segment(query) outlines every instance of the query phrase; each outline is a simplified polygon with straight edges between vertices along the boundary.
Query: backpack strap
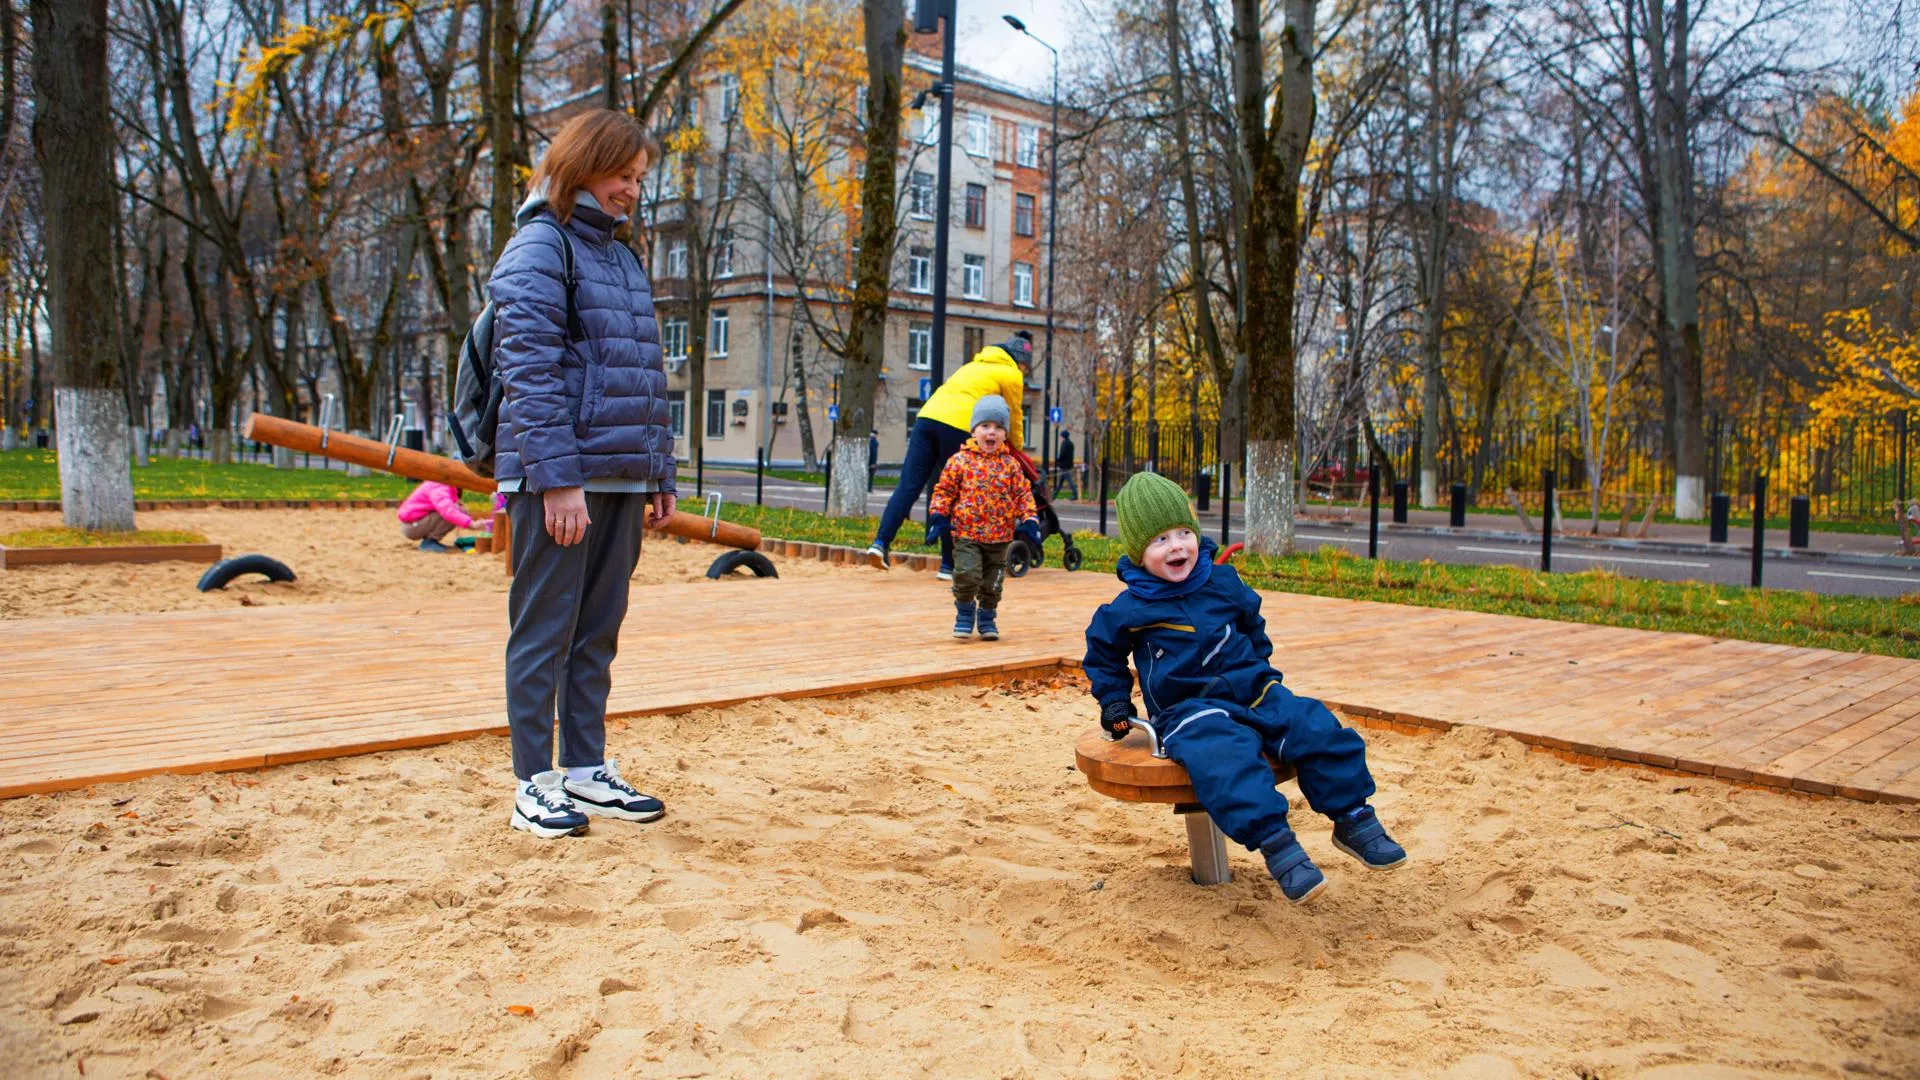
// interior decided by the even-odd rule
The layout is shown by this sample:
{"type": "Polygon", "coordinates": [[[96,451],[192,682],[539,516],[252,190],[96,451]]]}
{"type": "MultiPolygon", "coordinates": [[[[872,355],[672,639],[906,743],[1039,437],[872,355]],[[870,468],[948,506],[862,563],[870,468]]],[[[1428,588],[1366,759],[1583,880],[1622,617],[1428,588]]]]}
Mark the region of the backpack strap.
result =
{"type": "Polygon", "coordinates": [[[586,341],[587,334],[578,313],[576,297],[578,281],[573,244],[567,230],[556,221],[545,219],[536,219],[554,229],[561,239],[566,324],[569,341],[576,343],[586,341]]]}

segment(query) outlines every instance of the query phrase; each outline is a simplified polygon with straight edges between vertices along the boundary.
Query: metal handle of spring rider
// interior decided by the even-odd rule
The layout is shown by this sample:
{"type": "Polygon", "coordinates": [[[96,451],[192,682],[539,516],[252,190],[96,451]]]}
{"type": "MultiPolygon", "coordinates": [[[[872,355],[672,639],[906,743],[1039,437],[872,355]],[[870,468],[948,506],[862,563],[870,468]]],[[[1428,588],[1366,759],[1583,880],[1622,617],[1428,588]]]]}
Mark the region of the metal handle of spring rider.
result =
{"type": "MultiPolygon", "coordinates": [[[[1191,877],[1196,884],[1206,886],[1225,884],[1232,880],[1225,837],[1199,804],[1184,803],[1175,805],[1175,812],[1184,818],[1189,848],[1191,877]]],[[[1152,756],[1158,759],[1168,759],[1156,728],[1151,722],[1136,718],[1129,723],[1146,731],[1152,756]]],[[[1108,741],[1118,741],[1126,736],[1115,736],[1102,730],[1108,741]]]]}
{"type": "Polygon", "coordinates": [[[703,515],[711,520],[710,539],[717,538],[718,526],[720,522],[720,508],[724,494],[718,491],[706,492],[703,515]]]}
{"type": "Polygon", "coordinates": [[[404,413],[394,413],[390,422],[385,441],[390,449],[385,464],[391,469],[398,447],[404,421],[404,413]]]}
{"type": "MultiPolygon", "coordinates": [[[[1151,756],[1157,759],[1167,759],[1168,755],[1162,746],[1157,730],[1149,721],[1138,718],[1131,718],[1129,722],[1131,726],[1143,730],[1148,737],[1151,756]]],[[[1103,727],[1102,732],[1105,739],[1110,742],[1122,741],[1126,736],[1113,734],[1103,727]]]]}
{"type": "Polygon", "coordinates": [[[335,394],[325,394],[320,409],[320,425],[322,437],[320,446],[323,456],[327,449],[330,436],[330,424],[335,394]]]}

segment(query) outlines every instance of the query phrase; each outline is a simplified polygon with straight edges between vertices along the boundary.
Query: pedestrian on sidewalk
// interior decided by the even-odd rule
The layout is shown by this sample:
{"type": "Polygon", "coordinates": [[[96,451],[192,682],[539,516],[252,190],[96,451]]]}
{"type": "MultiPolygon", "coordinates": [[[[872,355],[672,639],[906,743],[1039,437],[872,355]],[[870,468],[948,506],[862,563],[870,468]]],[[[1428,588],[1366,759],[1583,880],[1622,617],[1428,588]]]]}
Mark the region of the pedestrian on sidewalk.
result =
{"type": "Polygon", "coordinates": [[[1061,490],[1071,487],[1073,499],[1077,500],[1081,497],[1075,471],[1075,446],[1066,427],[1062,426],[1055,456],[1056,481],[1052,493],[1053,498],[1059,498],[1061,490]]]}
{"type": "Polygon", "coordinates": [[[641,179],[659,155],[648,132],[627,113],[592,108],[564,124],[548,148],[488,284],[495,310],[494,362],[504,390],[495,474],[505,495],[514,538],[505,671],[515,785],[511,827],[546,839],[586,832],[590,815],[649,822],[664,813],[663,803],[633,788],[605,752],[605,716],[614,657],[647,515],[662,521],[676,509],[675,464],[662,353],[648,279],[636,256],[614,235],[638,200],[641,179]]]}
{"type": "MultiPolygon", "coordinates": [[[[865,555],[875,568],[890,569],[890,546],[927,484],[939,476],[950,458],[969,438],[973,408],[984,395],[999,395],[1009,408],[1008,441],[1014,446],[1022,446],[1023,432],[1021,405],[1032,358],[1031,333],[1021,330],[1005,342],[986,347],[950,375],[924,403],[911,430],[898,483],[884,510],[877,532],[865,555]]],[[[951,537],[942,537],[938,578],[952,580],[955,557],[951,537]]]]}
{"type": "Polygon", "coordinates": [[[930,542],[935,536],[952,543],[954,554],[952,586],[956,606],[955,639],[967,640],[977,631],[983,640],[998,640],[997,618],[1010,542],[1017,534],[1037,551],[1041,541],[1032,486],[1016,455],[1008,447],[1009,405],[999,395],[986,395],[974,405],[970,439],[945,465],[932,493],[927,530],[930,542]]]}

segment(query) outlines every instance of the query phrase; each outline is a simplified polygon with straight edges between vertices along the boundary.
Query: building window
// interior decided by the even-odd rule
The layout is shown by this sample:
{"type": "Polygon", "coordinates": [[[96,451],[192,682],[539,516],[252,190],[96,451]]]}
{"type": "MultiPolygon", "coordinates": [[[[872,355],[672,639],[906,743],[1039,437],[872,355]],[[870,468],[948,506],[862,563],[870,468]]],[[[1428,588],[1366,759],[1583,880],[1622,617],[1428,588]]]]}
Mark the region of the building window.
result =
{"type": "Polygon", "coordinates": [[[716,231],[713,255],[714,276],[718,278],[725,278],[733,275],[734,240],[731,228],[722,228],[716,231]]]}
{"type": "Polygon", "coordinates": [[[967,183],[965,190],[965,225],[970,228],[984,228],[986,221],[986,189],[983,184],[967,183]]]}
{"type": "Polygon", "coordinates": [[[671,433],[674,438],[682,438],[685,434],[686,394],[684,390],[669,391],[668,399],[671,433]]]}
{"type": "Polygon", "coordinates": [[[688,324],[685,319],[669,318],[661,322],[662,351],[665,359],[675,361],[684,361],[688,353],[688,324]]]}
{"type": "Polygon", "coordinates": [[[717,358],[723,358],[728,355],[729,345],[729,313],[727,309],[715,309],[711,312],[708,355],[717,358]]]}
{"type": "Polygon", "coordinates": [[[932,257],[929,249],[918,247],[912,247],[909,256],[909,291],[923,293],[930,293],[932,286],[932,257]]]}
{"type": "Polygon", "coordinates": [[[728,120],[734,119],[738,112],[740,88],[740,83],[737,73],[724,73],[720,79],[722,118],[728,120]]]}
{"type": "Polygon", "coordinates": [[[1022,306],[1033,306],[1033,266],[1027,263],[1014,263],[1013,268],[1013,303],[1022,306]]]}
{"type": "Polygon", "coordinates": [[[715,390],[709,389],[707,393],[705,436],[710,440],[724,439],[726,431],[726,390],[715,390]]]}
{"type": "Polygon", "coordinates": [[[1017,156],[1017,164],[1026,167],[1038,167],[1038,154],[1039,132],[1038,126],[1020,125],[1018,133],[1017,156]]]}
{"type": "Polygon", "coordinates": [[[968,298],[985,299],[985,280],[986,274],[985,257],[980,255],[963,255],[963,295],[968,298]]]}
{"type": "Polygon", "coordinates": [[[910,431],[917,420],[921,409],[924,405],[924,400],[917,397],[909,397],[906,402],[906,428],[910,431]]]}
{"type": "Polygon", "coordinates": [[[910,323],[908,330],[908,367],[915,370],[930,370],[932,358],[932,328],[930,323],[910,323]]]}
{"type": "Polygon", "coordinates": [[[669,279],[685,279],[688,275],[688,246],[685,239],[675,239],[667,247],[662,276],[669,279]]]}
{"type": "Polygon", "coordinates": [[[909,212],[916,217],[929,219],[934,216],[936,197],[934,174],[923,171],[913,172],[908,185],[908,202],[909,212]]]}
{"type": "Polygon", "coordinates": [[[864,130],[868,120],[868,95],[869,89],[867,85],[862,84],[857,87],[855,117],[857,126],[864,130]]]}
{"type": "Polygon", "coordinates": [[[984,347],[984,328],[978,327],[964,327],[963,332],[963,361],[968,360],[977,355],[984,347]]]}
{"type": "Polygon", "coordinates": [[[929,146],[937,144],[939,135],[940,105],[938,98],[930,96],[925,106],[920,112],[919,121],[920,127],[919,136],[922,143],[929,146]]]}
{"type": "Polygon", "coordinates": [[[976,110],[967,112],[966,123],[965,148],[970,155],[986,157],[990,151],[990,120],[987,114],[976,110]]]}
{"type": "Polygon", "coordinates": [[[1016,194],[1015,202],[1014,231],[1018,236],[1033,236],[1035,231],[1035,196],[1028,194],[1016,194]]]}

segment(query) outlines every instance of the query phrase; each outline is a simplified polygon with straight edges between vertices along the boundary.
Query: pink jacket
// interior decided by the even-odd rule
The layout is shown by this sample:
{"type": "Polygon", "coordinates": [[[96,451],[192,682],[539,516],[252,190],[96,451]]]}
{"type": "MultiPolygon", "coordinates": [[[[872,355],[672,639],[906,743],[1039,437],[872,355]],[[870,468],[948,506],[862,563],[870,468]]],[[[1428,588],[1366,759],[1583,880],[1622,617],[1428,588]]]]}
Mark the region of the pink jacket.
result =
{"type": "Polygon", "coordinates": [[[418,521],[432,513],[438,513],[442,518],[460,528],[471,528],[474,520],[462,507],[457,489],[450,485],[428,481],[420,484],[400,505],[397,515],[400,522],[410,524],[418,521]]]}

